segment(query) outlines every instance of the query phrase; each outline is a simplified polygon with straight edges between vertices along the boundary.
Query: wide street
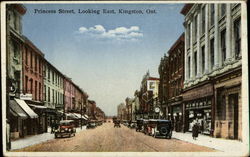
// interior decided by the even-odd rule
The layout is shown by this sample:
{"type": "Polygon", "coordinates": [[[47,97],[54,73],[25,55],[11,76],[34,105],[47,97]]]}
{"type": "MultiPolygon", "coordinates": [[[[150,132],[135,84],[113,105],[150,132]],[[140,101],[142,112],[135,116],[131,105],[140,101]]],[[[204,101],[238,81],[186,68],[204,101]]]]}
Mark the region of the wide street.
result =
{"type": "Polygon", "coordinates": [[[136,132],[135,129],[131,129],[121,124],[121,128],[114,128],[112,123],[104,123],[103,125],[99,126],[94,129],[90,129],[84,130],[76,134],[76,136],[69,138],[62,138],[54,139],[38,144],[14,151],[43,152],[96,152],[123,152],[127,151],[134,152],[213,152],[217,150],[189,143],[179,140],[172,138],[173,139],[168,139],[154,138],[150,136],[144,134],[140,132],[136,132]]]}

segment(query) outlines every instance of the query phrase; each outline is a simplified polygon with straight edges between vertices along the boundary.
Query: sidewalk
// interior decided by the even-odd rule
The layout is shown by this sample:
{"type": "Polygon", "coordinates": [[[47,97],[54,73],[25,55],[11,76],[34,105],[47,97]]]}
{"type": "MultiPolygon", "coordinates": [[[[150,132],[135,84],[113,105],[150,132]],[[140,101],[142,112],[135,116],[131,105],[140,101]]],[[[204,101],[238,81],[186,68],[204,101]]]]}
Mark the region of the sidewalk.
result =
{"type": "MultiPolygon", "coordinates": [[[[41,143],[55,138],[54,134],[51,134],[51,128],[48,128],[48,132],[46,133],[40,134],[29,136],[15,140],[16,141],[11,141],[11,150],[19,149],[27,147],[32,145],[41,143]]],[[[80,127],[76,128],[76,132],[79,132],[85,130],[86,130],[86,126],[84,126],[83,125],[82,130],[81,129],[80,127]]]]}
{"type": "Polygon", "coordinates": [[[208,147],[213,148],[220,151],[229,153],[233,153],[238,152],[243,153],[247,151],[246,148],[248,147],[241,142],[242,141],[234,140],[219,138],[215,138],[208,136],[199,134],[198,138],[195,141],[192,137],[192,133],[188,132],[184,133],[180,132],[175,132],[174,130],[172,137],[180,140],[195,144],[208,147]]]}

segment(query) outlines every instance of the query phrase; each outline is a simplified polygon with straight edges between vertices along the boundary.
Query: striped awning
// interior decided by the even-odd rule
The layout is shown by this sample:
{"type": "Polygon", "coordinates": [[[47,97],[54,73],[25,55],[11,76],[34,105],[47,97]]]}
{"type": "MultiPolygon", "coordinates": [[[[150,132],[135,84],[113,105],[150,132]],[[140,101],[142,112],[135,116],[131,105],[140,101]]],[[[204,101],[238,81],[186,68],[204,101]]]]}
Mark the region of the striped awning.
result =
{"type": "Polygon", "coordinates": [[[25,112],[19,105],[15,100],[11,100],[9,101],[10,107],[10,113],[15,116],[20,117],[22,119],[27,119],[28,117],[28,116],[25,112]]]}
{"type": "Polygon", "coordinates": [[[28,116],[29,115],[30,118],[38,118],[38,115],[28,106],[24,100],[19,99],[15,99],[15,100],[19,105],[25,112],[28,116]]]}

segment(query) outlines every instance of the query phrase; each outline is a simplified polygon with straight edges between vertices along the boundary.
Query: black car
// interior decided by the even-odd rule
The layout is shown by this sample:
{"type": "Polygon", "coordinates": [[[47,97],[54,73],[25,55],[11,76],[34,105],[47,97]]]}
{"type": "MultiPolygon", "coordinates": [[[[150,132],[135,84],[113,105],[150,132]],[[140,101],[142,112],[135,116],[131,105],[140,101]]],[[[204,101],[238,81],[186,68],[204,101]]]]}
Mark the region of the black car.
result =
{"type": "Polygon", "coordinates": [[[114,121],[114,127],[121,127],[120,122],[121,121],[118,120],[114,121]]]}
{"type": "Polygon", "coordinates": [[[143,125],[143,119],[139,119],[137,120],[136,131],[142,131],[143,127],[142,129],[143,125]]]}
{"type": "Polygon", "coordinates": [[[156,126],[153,131],[152,133],[154,137],[164,137],[170,139],[171,139],[172,135],[172,124],[171,120],[157,120],[156,126]]]}
{"type": "Polygon", "coordinates": [[[86,127],[87,129],[94,128],[97,126],[96,122],[94,121],[89,121],[86,127]]]}

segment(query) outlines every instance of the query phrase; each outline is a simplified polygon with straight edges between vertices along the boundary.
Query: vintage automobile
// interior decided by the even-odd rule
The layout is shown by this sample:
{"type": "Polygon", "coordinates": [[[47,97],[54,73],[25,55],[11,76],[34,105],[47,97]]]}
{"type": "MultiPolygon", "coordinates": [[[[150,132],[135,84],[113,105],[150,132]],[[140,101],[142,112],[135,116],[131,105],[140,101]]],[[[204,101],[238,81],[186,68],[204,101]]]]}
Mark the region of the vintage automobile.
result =
{"type": "Polygon", "coordinates": [[[115,120],[114,123],[114,127],[121,127],[120,122],[119,120],[115,120]]]}
{"type": "Polygon", "coordinates": [[[136,131],[142,131],[143,125],[143,119],[139,119],[137,120],[136,131]]]}
{"type": "Polygon", "coordinates": [[[87,129],[94,128],[97,126],[95,121],[92,121],[92,120],[88,122],[86,127],[87,129]]]}
{"type": "Polygon", "coordinates": [[[172,124],[171,120],[157,120],[156,127],[154,128],[153,135],[155,137],[164,137],[170,139],[171,139],[172,135],[172,124]]]}
{"type": "Polygon", "coordinates": [[[133,129],[136,128],[137,124],[137,122],[135,121],[131,121],[133,122],[130,122],[129,128],[133,129]]]}
{"type": "Polygon", "coordinates": [[[157,121],[156,119],[149,119],[147,124],[146,127],[147,125],[146,134],[152,136],[154,133],[154,128],[156,127],[157,121]]]}
{"type": "Polygon", "coordinates": [[[67,137],[71,137],[71,135],[75,136],[76,131],[75,127],[74,122],[73,120],[62,120],[61,122],[60,120],[59,126],[55,131],[55,138],[67,136],[67,137]]]}

